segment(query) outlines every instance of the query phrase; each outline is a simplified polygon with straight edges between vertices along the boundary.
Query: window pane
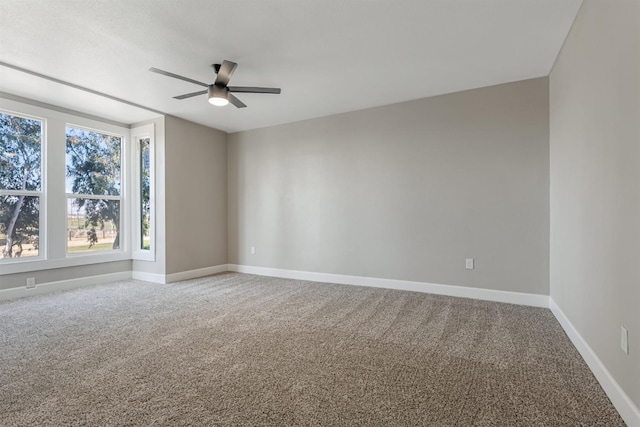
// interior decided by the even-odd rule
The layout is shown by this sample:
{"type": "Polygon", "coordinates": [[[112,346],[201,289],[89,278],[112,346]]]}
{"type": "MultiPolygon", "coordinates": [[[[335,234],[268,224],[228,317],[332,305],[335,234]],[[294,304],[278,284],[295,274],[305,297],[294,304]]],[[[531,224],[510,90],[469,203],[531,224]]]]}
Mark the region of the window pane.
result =
{"type": "Polygon", "coordinates": [[[120,222],[120,200],[112,200],[70,198],[67,201],[67,252],[72,253],[79,253],[93,251],[115,250],[120,248],[119,230],[120,222]]]}
{"type": "Polygon", "coordinates": [[[32,196],[0,195],[0,244],[2,248],[1,258],[13,258],[38,256],[39,252],[39,196],[32,196]]]}
{"type": "Polygon", "coordinates": [[[42,121],[24,118],[0,113],[0,189],[17,190],[39,191],[41,186],[41,157],[42,121]]]}
{"type": "Polygon", "coordinates": [[[141,212],[140,216],[141,244],[141,249],[146,250],[150,250],[150,217],[151,213],[150,196],[150,138],[139,139],[140,149],[140,208],[141,212]]]}
{"type": "Polygon", "coordinates": [[[67,177],[66,186],[66,193],[94,195],[120,195],[121,187],[121,153],[122,137],[109,135],[83,129],[66,126],[66,173],[67,177]]]}

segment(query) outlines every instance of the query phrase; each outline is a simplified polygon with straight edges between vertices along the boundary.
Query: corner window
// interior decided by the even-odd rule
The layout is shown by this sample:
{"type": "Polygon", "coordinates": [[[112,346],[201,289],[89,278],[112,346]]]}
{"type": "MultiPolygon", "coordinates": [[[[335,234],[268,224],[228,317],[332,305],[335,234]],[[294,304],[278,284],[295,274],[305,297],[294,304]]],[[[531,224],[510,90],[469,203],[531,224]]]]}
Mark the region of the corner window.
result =
{"type": "Polygon", "coordinates": [[[154,165],[154,147],[153,140],[154,130],[153,125],[145,125],[132,129],[133,153],[133,190],[133,228],[132,233],[134,234],[132,255],[134,259],[150,261],[155,261],[154,235],[155,231],[154,210],[154,190],[155,186],[154,165]]]}
{"type": "Polygon", "coordinates": [[[123,137],[71,126],[66,126],[66,182],[67,216],[66,220],[67,234],[67,254],[76,254],[117,250],[121,249],[122,233],[121,221],[122,213],[122,153],[123,137]]]}
{"type": "Polygon", "coordinates": [[[0,112],[0,259],[4,260],[40,256],[41,236],[41,212],[42,184],[43,121],[37,119],[18,116],[0,112]]]}
{"type": "Polygon", "coordinates": [[[139,163],[140,173],[139,182],[140,186],[138,190],[140,195],[140,245],[139,249],[144,250],[150,250],[151,246],[150,237],[151,204],[150,193],[151,186],[150,179],[150,137],[138,139],[139,149],[139,163]]]}

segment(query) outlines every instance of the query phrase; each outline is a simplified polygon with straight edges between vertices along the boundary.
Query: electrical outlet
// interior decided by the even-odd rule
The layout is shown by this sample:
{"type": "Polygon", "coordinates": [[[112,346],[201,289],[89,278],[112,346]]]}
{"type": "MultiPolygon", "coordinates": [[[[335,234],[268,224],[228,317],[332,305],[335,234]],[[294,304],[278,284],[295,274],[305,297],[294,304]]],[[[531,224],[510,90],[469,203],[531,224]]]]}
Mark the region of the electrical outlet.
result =
{"type": "Polygon", "coordinates": [[[623,326],[621,326],[621,347],[622,351],[626,354],[629,354],[628,339],[628,333],[627,329],[623,326]]]}
{"type": "Polygon", "coordinates": [[[253,256],[256,252],[256,250],[255,246],[251,246],[250,248],[250,252],[253,256]]]}
{"type": "Polygon", "coordinates": [[[36,287],[35,278],[31,277],[26,279],[26,287],[27,289],[31,289],[36,287]]]}
{"type": "Polygon", "coordinates": [[[466,259],[466,269],[474,269],[474,259],[466,259]]]}

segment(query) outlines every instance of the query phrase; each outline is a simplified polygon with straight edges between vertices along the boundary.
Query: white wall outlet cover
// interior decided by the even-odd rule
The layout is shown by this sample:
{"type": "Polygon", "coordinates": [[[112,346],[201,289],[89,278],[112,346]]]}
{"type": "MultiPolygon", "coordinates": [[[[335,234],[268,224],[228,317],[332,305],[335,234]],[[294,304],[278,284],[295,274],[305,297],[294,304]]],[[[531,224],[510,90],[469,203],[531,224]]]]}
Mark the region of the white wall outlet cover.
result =
{"type": "Polygon", "coordinates": [[[256,249],[255,246],[251,246],[250,248],[250,252],[251,254],[255,254],[256,253],[256,249]]]}
{"type": "Polygon", "coordinates": [[[36,284],[35,283],[35,278],[27,278],[26,281],[26,288],[31,289],[31,288],[35,288],[36,284]]]}
{"type": "Polygon", "coordinates": [[[466,269],[474,269],[474,259],[466,259],[466,269]]]}
{"type": "Polygon", "coordinates": [[[621,347],[622,351],[626,354],[629,354],[628,339],[628,333],[627,329],[623,326],[621,326],[621,347]]]}

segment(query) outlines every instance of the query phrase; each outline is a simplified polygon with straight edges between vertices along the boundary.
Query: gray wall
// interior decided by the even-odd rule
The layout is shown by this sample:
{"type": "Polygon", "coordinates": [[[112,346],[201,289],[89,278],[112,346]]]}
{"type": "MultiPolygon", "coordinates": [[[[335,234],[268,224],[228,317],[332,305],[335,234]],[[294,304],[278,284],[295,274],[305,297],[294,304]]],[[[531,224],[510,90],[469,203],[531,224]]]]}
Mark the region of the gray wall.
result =
{"type": "Polygon", "coordinates": [[[551,265],[550,270],[551,296],[636,405],[640,406],[640,271],[638,267],[640,253],[640,0],[599,1],[585,0],[550,76],[551,265]],[[630,355],[625,355],[620,348],[620,325],[625,325],[629,331],[630,355]]]}
{"type": "Polygon", "coordinates": [[[223,132],[170,116],[165,117],[165,175],[166,251],[166,273],[169,274],[220,265],[227,263],[227,185],[226,152],[227,134],[223,132]]]}
{"type": "Polygon", "coordinates": [[[548,295],[549,222],[548,80],[543,78],[496,86],[229,135],[228,154],[229,184],[229,263],[298,270],[419,281],[548,295]],[[465,258],[476,258],[476,270],[465,270],[465,258]],[[256,246],[256,255],[250,255],[250,246],[256,246]]]}

